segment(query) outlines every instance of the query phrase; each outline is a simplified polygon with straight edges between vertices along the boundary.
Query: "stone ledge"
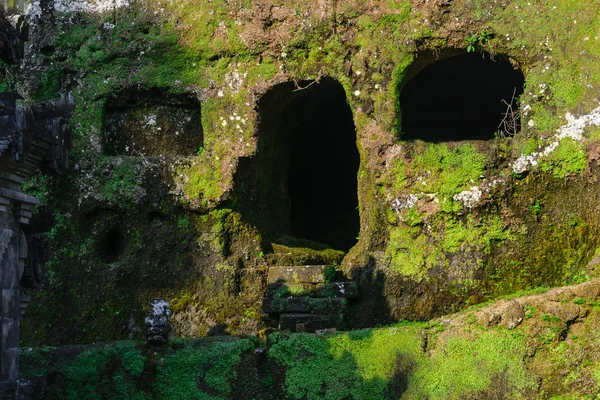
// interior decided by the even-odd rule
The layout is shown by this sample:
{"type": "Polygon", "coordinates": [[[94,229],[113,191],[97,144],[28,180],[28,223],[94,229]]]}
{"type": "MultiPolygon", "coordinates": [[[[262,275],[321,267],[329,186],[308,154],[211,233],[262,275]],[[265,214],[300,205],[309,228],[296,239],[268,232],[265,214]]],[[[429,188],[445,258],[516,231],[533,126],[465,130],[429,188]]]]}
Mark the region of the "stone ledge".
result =
{"type": "Polygon", "coordinates": [[[324,278],[323,273],[328,266],[324,265],[309,265],[305,266],[274,266],[269,268],[268,277],[268,284],[281,282],[292,283],[324,283],[325,278],[324,278]]]}
{"type": "Polygon", "coordinates": [[[329,314],[337,314],[343,312],[347,305],[347,300],[343,298],[323,298],[301,297],[291,297],[287,298],[268,298],[263,301],[263,311],[267,313],[300,313],[329,314]]]}

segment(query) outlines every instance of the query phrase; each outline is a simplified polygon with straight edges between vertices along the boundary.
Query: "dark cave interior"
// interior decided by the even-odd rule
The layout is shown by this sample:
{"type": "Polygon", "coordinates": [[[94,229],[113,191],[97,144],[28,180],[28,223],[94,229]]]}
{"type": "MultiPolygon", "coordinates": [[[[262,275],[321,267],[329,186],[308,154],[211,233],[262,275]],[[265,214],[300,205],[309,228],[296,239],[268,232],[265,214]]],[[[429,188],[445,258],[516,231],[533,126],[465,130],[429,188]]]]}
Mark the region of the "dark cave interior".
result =
{"type": "Polygon", "coordinates": [[[512,114],[515,118],[504,118],[510,103],[513,111],[518,111],[518,99],[524,90],[524,77],[521,71],[514,69],[508,60],[499,56],[492,57],[489,53],[466,53],[437,61],[425,67],[420,71],[401,88],[400,103],[402,118],[402,140],[423,140],[429,142],[439,142],[469,140],[488,140],[500,136],[512,136],[520,129],[520,121],[517,114],[512,114]],[[503,120],[509,123],[502,125],[503,120]]]}
{"type": "Polygon", "coordinates": [[[252,166],[254,193],[253,204],[262,210],[261,216],[276,225],[274,234],[287,235],[325,244],[332,248],[346,251],[356,244],[360,227],[358,205],[357,175],[360,160],[356,142],[356,133],[352,113],[341,85],[333,79],[327,78],[317,82],[301,82],[300,86],[306,88],[299,91],[293,83],[284,83],[276,86],[264,95],[259,104],[260,119],[258,151],[252,166]]]}

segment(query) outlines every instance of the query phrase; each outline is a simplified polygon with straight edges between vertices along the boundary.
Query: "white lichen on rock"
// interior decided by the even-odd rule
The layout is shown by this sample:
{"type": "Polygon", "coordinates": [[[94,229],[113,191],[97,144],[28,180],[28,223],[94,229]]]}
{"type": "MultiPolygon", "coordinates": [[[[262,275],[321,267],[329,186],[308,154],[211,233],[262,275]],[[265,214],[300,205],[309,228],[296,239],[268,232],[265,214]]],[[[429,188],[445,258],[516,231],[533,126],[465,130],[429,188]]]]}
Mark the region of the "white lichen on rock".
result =
{"type": "Polygon", "coordinates": [[[474,186],[467,190],[463,191],[457,195],[453,196],[453,200],[462,202],[466,208],[472,208],[482,199],[483,192],[478,186],[474,186]]]}
{"type": "Polygon", "coordinates": [[[410,194],[404,199],[397,198],[393,200],[392,201],[392,206],[391,204],[392,209],[396,211],[398,213],[403,209],[411,208],[417,204],[418,198],[415,194],[410,194]]]}
{"type": "Polygon", "coordinates": [[[575,117],[569,113],[566,114],[567,123],[558,129],[557,133],[550,144],[538,152],[534,152],[529,155],[522,155],[512,164],[512,171],[517,174],[521,174],[538,165],[538,160],[543,157],[548,155],[554,151],[558,147],[561,140],[569,138],[576,141],[581,141],[586,128],[590,126],[600,126],[600,107],[598,107],[590,113],[579,117],[575,117]]]}
{"type": "Polygon", "coordinates": [[[95,0],[91,1],[79,0],[56,0],[54,3],[55,10],[61,12],[96,12],[100,13],[127,6],[129,5],[129,0],[95,0]]]}

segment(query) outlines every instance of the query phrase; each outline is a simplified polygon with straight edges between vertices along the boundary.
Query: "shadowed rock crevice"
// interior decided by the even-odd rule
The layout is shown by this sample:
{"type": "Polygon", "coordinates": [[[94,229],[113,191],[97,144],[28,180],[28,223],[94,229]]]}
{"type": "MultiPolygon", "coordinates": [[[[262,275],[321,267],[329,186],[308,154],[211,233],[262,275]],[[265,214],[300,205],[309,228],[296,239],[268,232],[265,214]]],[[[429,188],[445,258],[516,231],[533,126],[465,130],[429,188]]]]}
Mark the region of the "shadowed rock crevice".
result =
{"type": "Polygon", "coordinates": [[[430,59],[426,56],[410,72],[417,73],[401,87],[400,102],[402,117],[402,139],[407,140],[419,139],[430,142],[438,142],[468,140],[487,140],[499,136],[512,136],[520,129],[520,117],[514,112],[518,111],[518,99],[524,90],[524,76],[520,70],[515,70],[507,59],[485,53],[470,53],[445,58],[435,61],[418,71],[414,71],[430,59]]]}

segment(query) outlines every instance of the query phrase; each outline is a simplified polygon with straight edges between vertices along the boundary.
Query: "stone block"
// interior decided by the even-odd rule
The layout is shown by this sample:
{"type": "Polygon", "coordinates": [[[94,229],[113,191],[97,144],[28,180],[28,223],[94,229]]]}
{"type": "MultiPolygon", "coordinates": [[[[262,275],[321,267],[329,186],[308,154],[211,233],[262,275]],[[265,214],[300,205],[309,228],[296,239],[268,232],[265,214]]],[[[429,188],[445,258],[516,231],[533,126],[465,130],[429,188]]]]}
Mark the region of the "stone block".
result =
{"type": "Polygon", "coordinates": [[[263,311],[267,313],[303,313],[326,314],[335,314],[343,312],[347,304],[347,300],[343,298],[322,298],[300,297],[276,298],[266,298],[263,303],[263,311]]]}
{"type": "Polygon", "coordinates": [[[341,297],[349,299],[359,298],[358,284],[355,282],[344,282],[322,283],[315,284],[311,283],[294,283],[290,284],[283,282],[279,282],[277,283],[272,283],[267,286],[267,292],[270,294],[283,297],[290,296],[300,296],[319,297],[323,298],[330,297],[341,297]]]}
{"type": "Polygon", "coordinates": [[[9,380],[16,380],[18,377],[18,348],[15,347],[13,348],[2,349],[2,353],[0,357],[1,366],[0,375],[0,379],[9,380]]]}
{"type": "Polygon", "coordinates": [[[0,399],[5,400],[10,400],[15,399],[15,395],[18,385],[16,381],[14,380],[2,380],[4,381],[0,381],[0,399]]]}
{"type": "Polygon", "coordinates": [[[341,297],[349,299],[359,298],[359,293],[358,284],[355,282],[332,282],[334,283],[318,284],[317,286],[316,293],[316,297],[341,297]]]}
{"type": "Polygon", "coordinates": [[[294,332],[298,331],[303,332],[314,332],[318,330],[336,328],[340,329],[343,325],[343,316],[338,314],[334,315],[324,315],[302,314],[295,314],[281,314],[279,324],[279,330],[289,330],[294,332]]]}
{"type": "Polygon", "coordinates": [[[18,319],[9,319],[3,318],[1,321],[2,328],[2,332],[1,345],[3,349],[3,353],[10,350],[12,348],[18,348],[19,342],[19,330],[18,319]]]}
{"type": "Polygon", "coordinates": [[[18,319],[19,313],[19,291],[10,289],[2,289],[1,294],[2,298],[1,305],[2,318],[14,319],[18,319]]]}
{"type": "Polygon", "coordinates": [[[328,266],[322,265],[310,265],[308,266],[274,266],[269,268],[268,277],[268,282],[269,284],[281,282],[292,283],[324,283],[324,277],[323,273],[328,266]]]}

